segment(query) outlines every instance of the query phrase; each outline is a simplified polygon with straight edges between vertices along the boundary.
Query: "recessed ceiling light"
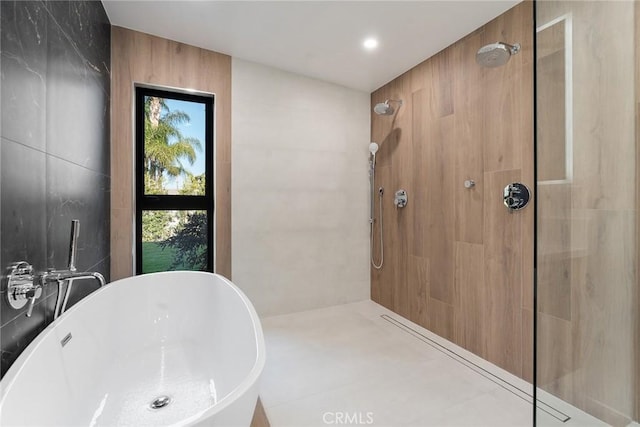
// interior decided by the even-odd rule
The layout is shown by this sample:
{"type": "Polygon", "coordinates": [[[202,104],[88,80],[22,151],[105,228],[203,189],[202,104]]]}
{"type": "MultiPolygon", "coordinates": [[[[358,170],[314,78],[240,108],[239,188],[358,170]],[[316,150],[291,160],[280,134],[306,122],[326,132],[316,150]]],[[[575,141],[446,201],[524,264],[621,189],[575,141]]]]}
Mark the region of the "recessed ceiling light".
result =
{"type": "Polygon", "coordinates": [[[368,38],[364,40],[363,44],[364,48],[368,50],[372,50],[376,48],[378,45],[378,41],[374,38],[368,38]]]}

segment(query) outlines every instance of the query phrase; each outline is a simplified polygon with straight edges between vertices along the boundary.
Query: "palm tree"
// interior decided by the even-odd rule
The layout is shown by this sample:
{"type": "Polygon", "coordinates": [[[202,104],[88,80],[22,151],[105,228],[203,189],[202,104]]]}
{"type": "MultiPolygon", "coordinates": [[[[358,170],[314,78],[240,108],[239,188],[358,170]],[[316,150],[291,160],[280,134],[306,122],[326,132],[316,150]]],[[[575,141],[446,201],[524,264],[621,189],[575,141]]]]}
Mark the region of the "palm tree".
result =
{"type": "Polygon", "coordinates": [[[196,158],[196,150],[201,151],[202,147],[201,142],[196,138],[184,137],[179,129],[179,125],[189,123],[191,118],[183,111],[171,111],[163,98],[153,97],[145,97],[145,121],[144,125],[145,139],[144,158],[146,173],[155,183],[160,183],[164,174],[173,177],[189,174],[182,163],[185,159],[192,165],[196,158]]]}

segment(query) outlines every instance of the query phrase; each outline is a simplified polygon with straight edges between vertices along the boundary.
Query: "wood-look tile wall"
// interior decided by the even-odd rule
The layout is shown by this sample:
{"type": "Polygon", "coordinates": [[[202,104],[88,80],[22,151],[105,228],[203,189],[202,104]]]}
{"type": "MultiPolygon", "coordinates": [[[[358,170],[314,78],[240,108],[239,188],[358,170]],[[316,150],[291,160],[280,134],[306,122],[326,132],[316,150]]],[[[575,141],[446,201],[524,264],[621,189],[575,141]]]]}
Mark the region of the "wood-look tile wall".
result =
{"type": "Polygon", "coordinates": [[[231,57],[225,55],[115,26],[112,29],[112,83],[111,87],[112,105],[111,133],[112,137],[111,154],[112,193],[111,198],[111,278],[115,280],[133,275],[133,250],[134,198],[133,167],[134,151],[133,118],[134,84],[144,84],[164,87],[190,89],[215,94],[215,123],[216,129],[215,176],[216,200],[215,215],[216,272],[231,278],[231,196],[230,192],[231,170],[231,57]]]}
{"type": "Polygon", "coordinates": [[[372,106],[387,99],[403,99],[396,116],[372,116],[372,140],[380,143],[376,174],[376,187],[383,186],[385,190],[383,202],[385,264],[381,270],[371,270],[373,300],[517,375],[532,380],[533,206],[512,214],[503,206],[502,191],[506,185],[515,181],[523,182],[533,190],[533,26],[532,3],[524,2],[374,92],[371,98],[372,106]],[[522,50],[504,66],[492,69],[480,67],[474,60],[480,46],[497,41],[521,44],[522,50]],[[393,204],[393,193],[400,188],[408,190],[409,204],[398,211],[393,204]],[[463,182],[468,179],[475,180],[475,187],[466,190],[463,182]]]}

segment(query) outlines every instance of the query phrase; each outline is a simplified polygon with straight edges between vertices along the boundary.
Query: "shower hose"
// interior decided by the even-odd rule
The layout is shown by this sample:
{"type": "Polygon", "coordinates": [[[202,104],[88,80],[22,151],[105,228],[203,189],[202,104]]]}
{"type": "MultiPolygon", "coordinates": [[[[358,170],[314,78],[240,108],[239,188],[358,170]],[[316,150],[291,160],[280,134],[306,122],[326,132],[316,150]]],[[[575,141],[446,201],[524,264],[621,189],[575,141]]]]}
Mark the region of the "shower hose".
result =
{"type": "MultiPolygon", "coordinates": [[[[371,241],[370,248],[370,256],[371,262],[373,267],[378,270],[382,267],[384,259],[383,234],[383,217],[382,200],[383,192],[379,190],[379,212],[380,224],[379,228],[380,232],[380,260],[379,264],[376,264],[373,253],[374,243],[374,219],[372,218],[370,222],[370,237],[371,241]]],[[[373,199],[373,193],[372,196],[373,199]]]]}

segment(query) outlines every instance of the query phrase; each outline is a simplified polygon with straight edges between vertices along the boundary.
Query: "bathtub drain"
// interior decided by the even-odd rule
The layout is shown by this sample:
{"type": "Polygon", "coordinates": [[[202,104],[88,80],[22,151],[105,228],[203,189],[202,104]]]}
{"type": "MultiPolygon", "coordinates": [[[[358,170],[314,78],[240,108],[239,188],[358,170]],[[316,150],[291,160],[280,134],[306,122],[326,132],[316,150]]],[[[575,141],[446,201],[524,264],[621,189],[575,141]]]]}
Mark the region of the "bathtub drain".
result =
{"type": "Polygon", "coordinates": [[[171,397],[167,396],[162,395],[164,396],[159,396],[152,401],[148,406],[152,409],[160,409],[165,407],[171,403],[171,397]]]}

